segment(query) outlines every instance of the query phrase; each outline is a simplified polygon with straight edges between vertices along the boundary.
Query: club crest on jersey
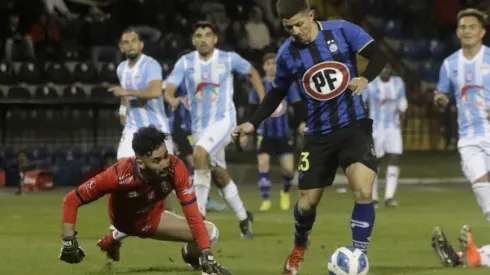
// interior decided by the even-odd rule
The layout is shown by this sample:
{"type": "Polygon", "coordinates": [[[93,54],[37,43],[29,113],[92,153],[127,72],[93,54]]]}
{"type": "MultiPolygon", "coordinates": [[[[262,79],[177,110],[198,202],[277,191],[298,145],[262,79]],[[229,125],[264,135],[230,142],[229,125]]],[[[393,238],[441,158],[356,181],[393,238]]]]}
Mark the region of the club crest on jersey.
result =
{"type": "Polygon", "coordinates": [[[326,62],[319,63],[313,66],[306,71],[303,76],[303,86],[306,93],[313,98],[320,101],[324,101],[329,100],[338,96],[346,90],[348,86],[350,78],[350,72],[346,65],[342,63],[333,61],[324,61],[326,62]]]}
{"type": "Polygon", "coordinates": [[[283,100],[276,109],[271,115],[271,117],[279,117],[283,115],[287,110],[287,103],[283,100]]]}
{"type": "Polygon", "coordinates": [[[202,82],[197,85],[194,95],[198,98],[201,99],[207,96],[208,97],[210,102],[213,103],[217,101],[219,96],[219,84],[212,83],[208,82],[202,82]]]}

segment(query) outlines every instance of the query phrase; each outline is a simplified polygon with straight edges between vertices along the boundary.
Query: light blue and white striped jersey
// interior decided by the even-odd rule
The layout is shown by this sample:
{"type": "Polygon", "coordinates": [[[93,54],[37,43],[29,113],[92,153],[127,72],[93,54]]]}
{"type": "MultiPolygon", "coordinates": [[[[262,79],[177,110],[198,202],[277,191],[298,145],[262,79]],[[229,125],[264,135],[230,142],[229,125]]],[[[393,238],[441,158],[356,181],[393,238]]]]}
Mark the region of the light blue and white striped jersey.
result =
{"type": "MultiPolygon", "coordinates": [[[[137,98],[133,96],[128,98],[127,118],[125,128],[138,129],[145,126],[153,125],[167,130],[169,129],[168,122],[163,101],[163,97],[148,99],[137,98]]],[[[153,58],[143,54],[132,68],[129,67],[127,60],[120,63],[117,69],[117,72],[121,87],[126,90],[135,90],[137,91],[147,89],[149,81],[158,80],[162,80],[162,69],[159,63],[153,58]]]]}
{"type": "Polygon", "coordinates": [[[378,77],[368,84],[367,88],[362,93],[363,100],[368,106],[370,118],[373,120],[373,130],[388,129],[399,129],[400,125],[399,114],[405,112],[408,106],[406,96],[405,85],[402,79],[397,76],[391,76],[387,82],[385,82],[378,77]]]}
{"type": "Polygon", "coordinates": [[[216,122],[225,119],[229,119],[235,126],[236,122],[236,111],[233,99],[233,72],[244,74],[248,74],[251,67],[250,63],[234,52],[227,52],[215,49],[211,58],[207,61],[202,61],[199,56],[198,52],[194,51],[183,56],[178,60],[172,72],[165,81],[178,87],[184,81],[190,105],[190,109],[192,121],[192,132],[199,132],[216,122]]]}
{"type": "Polygon", "coordinates": [[[462,50],[459,50],[444,60],[440,70],[439,82],[437,86],[437,91],[444,93],[448,93],[450,97],[454,96],[457,106],[458,113],[459,135],[460,138],[480,136],[490,136],[490,123],[487,118],[487,111],[490,107],[490,48],[483,45],[477,55],[471,60],[467,60],[463,55],[462,50]]]}

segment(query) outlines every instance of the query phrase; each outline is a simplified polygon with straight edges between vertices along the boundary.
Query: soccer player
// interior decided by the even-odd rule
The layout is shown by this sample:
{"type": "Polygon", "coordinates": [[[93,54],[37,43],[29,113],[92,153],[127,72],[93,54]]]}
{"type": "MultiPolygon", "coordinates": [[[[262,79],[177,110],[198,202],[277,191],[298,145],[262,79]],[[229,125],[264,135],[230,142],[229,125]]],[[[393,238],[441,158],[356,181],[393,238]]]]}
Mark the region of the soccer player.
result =
{"type": "Polygon", "coordinates": [[[230,133],[236,125],[236,111],[233,101],[233,77],[232,72],[251,75],[251,80],[259,95],[263,98],[264,90],[260,76],[256,69],[247,61],[234,52],[226,52],[216,49],[217,37],[216,26],[206,21],[200,21],[194,25],[192,40],[196,50],[181,57],[177,62],[170,76],[166,79],[167,87],[164,95],[168,103],[175,108],[182,99],[175,97],[175,92],[180,83],[185,83],[191,110],[192,128],[195,143],[193,152],[195,169],[194,174],[194,184],[196,191],[198,207],[204,217],[206,213],[206,205],[211,184],[211,175],[220,189],[222,196],[238,217],[242,237],[247,238],[252,237],[251,228],[252,217],[251,213],[247,212],[239,196],[237,186],[230,177],[226,169],[225,148],[231,141],[230,133]],[[211,174],[210,163],[213,168],[211,174]]]}
{"type": "Polygon", "coordinates": [[[216,226],[209,221],[204,222],[198,210],[194,189],[188,172],[183,162],[174,155],[170,155],[166,147],[167,134],[160,131],[154,126],[140,128],[134,135],[132,142],[132,147],[137,156],[120,160],[108,169],[84,183],[66,195],[63,201],[62,210],[63,245],[59,259],[69,263],[78,263],[82,261],[85,255],[77,240],[76,221],[78,208],[109,194],[109,217],[112,224],[118,229],[128,234],[123,234],[118,231],[111,233],[100,240],[97,244],[107,255],[111,260],[119,261],[120,255],[121,240],[129,236],[135,236],[160,240],[183,242],[187,243],[182,250],[184,260],[195,268],[201,268],[204,274],[232,274],[216,263],[210,250],[212,243],[216,242],[219,234],[216,226]],[[175,189],[183,211],[185,218],[164,210],[164,199],[175,189]]]}
{"type": "MultiPolygon", "coordinates": [[[[271,201],[270,196],[271,182],[269,176],[270,155],[275,155],[279,157],[281,167],[283,174],[283,187],[280,193],[280,208],[283,210],[288,210],[290,206],[290,198],[289,194],[294,176],[294,149],[289,124],[288,107],[288,103],[292,105],[295,109],[295,115],[296,121],[293,123],[296,128],[301,124],[304,129],[304,121],[305,113],[296,84],[292,85],[289,90],[285,100],[284,99],[276,110],[260,127],[257,132],[258,134],[257,139],[258,183],[263,201],[259,209],[261,211],[269,211],[271,208],[271,201]]],[[[274,76],[276,72],[276,53],[269,53],[264,55],[263,60],[263,67],[265,75],[262,81],[266,91],[271,89],[274,76]]],[[[256,91],[252,90],[249,96],[249,107],[245,116],[247,118],[253,114],[257,108],[260,102],[259,97],[256,91]]],[[[248,141],[248,136],[243,135],[241,142],[242,147],[245,147],[248,141]]]]}
{"type": "Polygon", "coordinates": [[[437,226],[432,230],[432,246],[440,259],[442,264],[447,267],[490,267],[490,245],[486,245],[479,248],[473,243],[472,233],[471,232],[468,225],[464,225],[460,231],[459,240],[461,252],[456,251],[454,247],[450,244],[441,228],[437,226]]]}
{"type": "Polygon", "coordinates": [[[463,173],[471,184],[479,205],[486,218],[490,223],[490,180],[489,176],[490,166],[490,145],[488,141],[490,137],[490,89],[490,49],[481,43],[486,32],[485,27],[487,15],[475,9],[464,9],[457,16],[458,24],[456,33],[461,43],[461,49],[446,58],[441,66],[439,80],[434,96],[435,103],[444,106],[448,104],[450,97],[455,97],[458,114],[459,136],[458,145],[463,173]]]}
{"type": "Polygon", "coordinates": [[[358,26],[343,20],[321,21],[313,21],[314,15],[309,8],[306,0],[278,0],[277,9],[283,25],[291,35],[278,50],[276,74],[273,83],[273,88],[267,93],[255,114],[249,121],[237,127],[233,132],[234,137],[244,134],[252,134],[262,121],[271,115],[285,97],[292,82],[296,81],[307,106],[308,112],[306,123],[304,146],[301,153],[298,177],[300,194],[298,203],[294,206],[295,232],[294,245],[284,265],[284,274],[297,274],[307,248],[308,241],[316,216],[316,208],[321,198],[324,188],[331,185],[339,165],[343,168],[353,191],[355,202],[350,224],[354,247],[367,251],[375,218],[375,212],[372,200],[372,185],[376,174],[378,163],[375,153],[372,135],[372,123],[360,96],[362,91],[381,71],[386,63],[383,52],[370,36],[358,26]],[[369,62],[365,71],[359,76],[356,67],[356,52],[368,58],[369,62]]]}
{"type": "MultiPolygon", "coordinates": [[[[386,207],[396,207],[398,204],[394,197],[398,185],[399,169],[399,160],[402,153],[402,140],[399,115],[407,110],[408,105],[405,93],[405,85],[402,79],[397,76],[393,76],[392,67],[388,64],[377,78],[370,83],[362,95],[364,100],[367,104],[370,116],[373,121],[373,136],[376,154],[379,160],[385,156],[388,160],[388,165],[386,173],[385,204],[386,207]]],[[[376,176],[373,186],[373,202],[376,208],[378,207],[378,177],[376,176]]]]}
{"type": "MultiPolygon", "coordinates": [[[[142,53],[144,44],[136,31],[130,29],[123,32],[119,43],[120,49],[126,56],[126,60],[120,63],[117,68],[117,74],[120,82],[120,86],[109,88],[109,91],[121,98],[121,106],[119,112],[121,119],[125,124],[117,152],[117,158],[120,159],[135,156],[131,146],[133,134],[141,127],[152,125],[165,132],[169,132],[168,120],[165,111],[162,95],[162,69],[159,63],[154,59],[142,53]]],[[[167,141],[167,148],[172,155],[173,152],[173,143],[169,140],[167,141]]]]}

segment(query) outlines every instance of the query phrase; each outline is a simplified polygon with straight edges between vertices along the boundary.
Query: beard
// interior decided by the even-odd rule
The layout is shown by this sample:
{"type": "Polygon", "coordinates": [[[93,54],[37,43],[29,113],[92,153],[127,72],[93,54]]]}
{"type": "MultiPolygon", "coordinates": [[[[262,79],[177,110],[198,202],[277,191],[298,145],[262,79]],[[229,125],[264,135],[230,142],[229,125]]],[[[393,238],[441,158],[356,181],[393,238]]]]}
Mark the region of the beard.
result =
{"type": "Polygon", "coordinates": [[[135,60],[139,55],[139,53],[125,53],[126,58],[130,60],[131,61],[135,60]]]}

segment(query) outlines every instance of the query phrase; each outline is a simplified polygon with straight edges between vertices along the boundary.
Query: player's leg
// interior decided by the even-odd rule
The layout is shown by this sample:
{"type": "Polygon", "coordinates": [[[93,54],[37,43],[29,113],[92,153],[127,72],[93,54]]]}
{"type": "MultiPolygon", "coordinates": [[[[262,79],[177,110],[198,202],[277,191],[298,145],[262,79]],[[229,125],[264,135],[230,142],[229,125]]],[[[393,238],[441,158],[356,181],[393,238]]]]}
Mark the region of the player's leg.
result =
{"type": "Polygon", "coordinates": [[[305,137],[305,144],[300,157],[298,177],[299,198],[294,207],[294,221],[295,231],[293,248],[288,256],[284,265],[284,274],[292,275],[297,273],[303,260],[309,240],[309,236],[312,230],[316,217],[316,208],[322,196],[325,187],[331,185],[334,179],[338,165],[337,160],[337,155],[331,153],[336,148],[331,148],[327,142],[329,138],[323,137],[305,137]]]}
{"type": "Polygon", "coordinates": [[[374,205],[372,201],[372,189],[378,166],[378,162],[374,148],[374,143],[372,138],[371,121],[359,121],[357,124],[343,131],[344,145],[339,154],[339,163],[344,170],[354,195],[355,203],[351,218],[351,226],[353,242],[353,246],[367,252],[370,239],[375,220],[375,212],[374,205]]]}
{"type": "Polygon", "coordinates": [[[251,212],[247,211],[239,195],[237,186],[234,182],[230,177],[228,172],[225,167],[226,167],[226,162],[224,162],[224,158],[225,154],[223,148],[222,151],[217,153],[212,156],[212,164],[214,167],[212,171],[213,178],[215,183],[219,189],[220,194],[228,205],[235,213],[239,222],[239,226],[242,238],[247,239],[253,238],[252,230],[253,216],[251,212]]]}
{"type": "MultiPolygon", "coordinates": [[[[385,131],[381,130],[374,131],[373,138],[375,149],[376,155],[378,159],[378,162],[384,157],[385,153],[384,149],[385,149],[383,145],[386,139],[385,131]]],[[[378,184],[378,175],[376,175],[376,176],[373,183],[372,193],[373,203],[376,209],[379,205],[378,184]]]]}
{"type": "Polygon", "coordinates": [[[472,185],[472,189],[476,197],[478,203],[488,222],[490,222],[490,181],[488,176],[487,157],[484,151],[486,148],[480,145],[481,141],[476,141],[469,139],[471,140],[462,140],[458,141],[458,148],[461,158],[461,163],[463,172],[472,185]]]}
{"type": "Polygon", "coordinates": [[[288,138],[283,138],[278,141],[277,153],[279,156],[280,164],[282,169],[283,179],[283,184],[282,189],[280,193],[280,206],[282,210],[288,210],[290,207],[290,190],[292,186],[292,182],[294,178],[295,167],[294,166],[294,149],[292,140],[288,138]]]}
{"type": "Polygon", "coordinates": [[[97,245],[102,251],[106,253],[107,258],[111,259],[115,261],[120,261],[120,248],[123,240],[130,236],[129,235],[120,231],[112,225],[109,228],[111,232],[103,238],[99,239],[97,245]]]}
{"type": "Polygon", "coordinates": [[[385,148],[388,165],[387,166],[386,177],[385,200],[385,207],[396,207],[398,204],[395,198],[396,191],[397,189],[400,170],[399,167],[399,163],[402,152],[402,138],[400,129],[391,129],[388,131],[387,138],[385,144],[385,148]]]}
{"type": "Polygon", "coordinates": [[[431,245],[440,260],[442,265],[448,267],[452,267],[459,266],[461,263],[460,257],[457,252],[447,239],[446,236],[439,226],[435,226],[432,231],[431,245]]]}
{"type": "Polygon", "coordinates": [[[257,154],[258,172],[258,184],[260,192],[262,198],[262,202],[260,206],[259,211],[269,211],[271,207],[270,191],[271,187],[271,183],[269,174],[270,166],[270,155],[266,152],[257,154]]]}

